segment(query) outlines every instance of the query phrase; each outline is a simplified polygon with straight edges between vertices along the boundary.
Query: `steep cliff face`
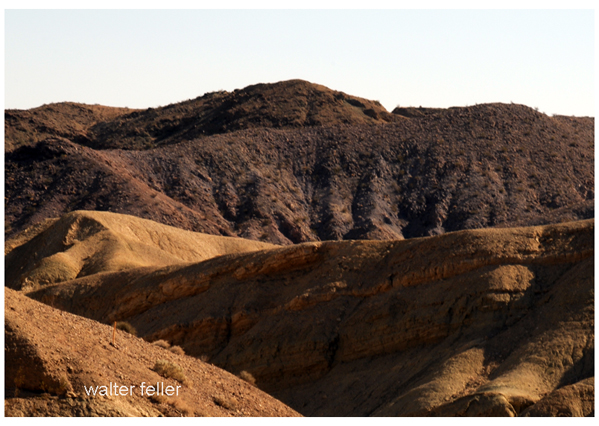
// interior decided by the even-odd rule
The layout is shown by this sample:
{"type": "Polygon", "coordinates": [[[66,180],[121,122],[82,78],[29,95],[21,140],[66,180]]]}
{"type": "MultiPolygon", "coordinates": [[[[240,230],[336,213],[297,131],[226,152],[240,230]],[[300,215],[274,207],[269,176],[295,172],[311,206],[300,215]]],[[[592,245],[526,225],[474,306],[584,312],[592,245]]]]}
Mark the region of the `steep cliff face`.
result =
{"type": "Polygon", "coordinates": [[[553,413],[549,400],[562,397],[572,413],[589,415],[588,378],[594,376],[593,220],[538,227],[463,231],[434,237],[397,241],[361,241],[309,243],[263,251],[222,256],[199,263],[92,275],[39,290],[28,295],[61,309],[102,321],[128,320],[146,340],[163,339],[182,347],[191,355],[208,357],[210,362],[235,373],[245,369],[255,376],[260,387],[306,415],[507,415],[553,413]]]}

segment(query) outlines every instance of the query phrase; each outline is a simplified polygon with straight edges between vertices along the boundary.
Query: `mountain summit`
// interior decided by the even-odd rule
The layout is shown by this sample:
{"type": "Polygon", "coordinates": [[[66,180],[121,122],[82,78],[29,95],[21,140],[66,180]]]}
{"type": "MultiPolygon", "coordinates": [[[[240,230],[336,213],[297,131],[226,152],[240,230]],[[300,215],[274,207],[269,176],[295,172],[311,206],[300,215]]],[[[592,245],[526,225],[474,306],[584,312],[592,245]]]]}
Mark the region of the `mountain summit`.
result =
{"type": "Polygon", "coordinates": [[[139,110],[111,109],[105,106],[100,115],[98,106],[90,106],[68,103],[53,104],[27,111],[9,110],[5,113],[7,134],[7,147],[12,148],[39,140],[37,135],[40,131],[49,136],[60,136],[96,149],[144,149],[171,144],[208,135],[258,127],[279,128],[294,128],[340,124],[370,124],[397,121],[399,116],[391,114],[378,102],[356,97],[302,80],[290,80],[271,84],[257,84],[231,92],[221,91],[209,93],[195,99],[162,107],[139,110]],[[72,110],[79,108],[78,114],[72,110]]]}

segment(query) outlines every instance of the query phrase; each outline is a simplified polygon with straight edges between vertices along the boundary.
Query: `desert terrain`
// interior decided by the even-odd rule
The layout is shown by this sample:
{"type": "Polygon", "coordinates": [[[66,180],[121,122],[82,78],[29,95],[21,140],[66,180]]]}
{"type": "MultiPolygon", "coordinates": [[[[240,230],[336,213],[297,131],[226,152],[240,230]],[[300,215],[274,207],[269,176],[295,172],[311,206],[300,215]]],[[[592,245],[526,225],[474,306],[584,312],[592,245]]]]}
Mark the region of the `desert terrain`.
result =
{"type": "MultiPolygon", "coordinates": [[[[6,234],[8,238],[34,224],[76,210],[97,210],[128,214],[188,230],[282,244],[343,239],[398,239],[432,235],[464,229],[537,225],[594,217],[594,119],[549,116],[522,105],[490,104],[440,110],[396,108],[396,113],[383,113],[381,106],[306,82],[296,81],[271,85],[261,85],[227,94],[207,94],[197,100],[149,111],[137,111],[91,126],[83,140],[77,133],[68,138],[66,123],[72,123],[71,105],[56,104],[39,108],[54,111],[55,134],[36,144],[33,137],[6,154],[6,234]],[[207,117],[219,116],[219,126],[206,124],[207,117]],[[139,132],[145,132],[148,144],[137,144],[139,132]]],[[[25,128],[30,112],[8,111],[16,128],[25,128]]],[[[7,148],[18,146],[9,136],[14,132],[6,119],[7,148]]]]}
{"type": "Polygon", "coordinates": [[[298,80],[207,94],[181,103],[142,110],[64,103],[27,110],[5,110],[5,293],[6,415],[16,416],[594,416],[594,118],[549,116],[521,104],[489,104],[441,109],[398,106],[390,113],[378,103],[298,80]],[[128,387],[161,381],[182,391],[178,396],[89,395],[88,388],[113,383],[128,387]],[[178,379],[160,369],[159,363],[177,366],[178,379]]]}
{"type": "Polygon", "coordinates": [[[117,330],[116,345],[112,345],[112,327],[66,313],[35,301],[16,291],[5,289],[5,349],[6,383],[12,383],[6,387],[5,416],[43,416],[206,416],[298,416],[296,412],[245,381],[198,359],[175,353],[135,337],[124,331],[117,330]],[[126,395],[89,395],[87,389],[100,386],[109,386],[113,383],[129,388],[138,387],[126,395]],[[142,383],[150,384],[161,383],[179,390],[177,395],[142,395],[139,388],[142,383]],[[162,376],[156,371],[156,365],[161,359],[180,367],[184,373],[176,378],[162,376]]]}

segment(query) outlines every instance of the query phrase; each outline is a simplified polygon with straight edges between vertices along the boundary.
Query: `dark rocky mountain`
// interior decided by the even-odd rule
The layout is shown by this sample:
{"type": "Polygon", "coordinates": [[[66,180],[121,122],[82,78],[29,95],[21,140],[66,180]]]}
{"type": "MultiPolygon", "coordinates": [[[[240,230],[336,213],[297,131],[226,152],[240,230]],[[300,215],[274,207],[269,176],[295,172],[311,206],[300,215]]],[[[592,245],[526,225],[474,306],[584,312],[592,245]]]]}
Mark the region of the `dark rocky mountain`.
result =
{"type": "Polygon", "coordinates": [[[62,137],[77,140],[85,137],[89,129],[98,123],[111,120],[121,115],[125,115],[135,111],[134,109],[109,107],[98,105],[89,105],[70,102],[51,104],[28,110],[5,110],[5,151],[11,151],[21,146],[32,145],[50,137],[62,137]]]}
{"type": "Polygon", "coordinates": [[[40,141],[40,135],[64,137],[95,149],[147,149],[194,139],[202,136],[251,128],[294,128],[338,124],[364,124],[381,123],[400,120],[400,116],[391,114],[378,102],[349,95],[301,80],[291,80],[272,84],[258,84],[231,92],[221,91],[209,93],[195,99],[158,108],[150,108],[143,110],[133,110],[63,103],[49,105],[28,111],[9,110],[5,113],[7,134],[7,149],[40,141]],[[32,128],[30,124],[32,115],[35,122],[45,121],[47,125],[38,125],[32,128]]]}
{"type": "MultiPolygon", "coordinates": [[[[146,145],[129,144],[122,131],[136,119],[130,114],[115,119],[123,124],[110,126],[111,120],[88,132],[87,145],[123,146],[128,149],[94,149],[71,140],[54,138],[6,154],[6,233],[9,237],[35,223],[77,209],[110,211],[131,214],[186,229],[284,244],[306,241],[348,239],[395,239],[437,234],[462,229],[532,225],[594,217],[594,123],[593,118],[551,117],[521,105],[491,104],[437,110],[397,109],[399,121],[375,120],[356,107],[320,87],[294,81],[285,84],[329,96],[330,105],[321,102],[319,111],[337,111],[340,115],[320,122],[353,123],[305,126],[306,119],[273,120],[272,113],[250,110],[233,126],[254,128],[201,137],[180,129],[169,139],[152,139],[159,148],[135,150],[146,145]],[[90,137],[101,126],[103,138],[90,137]],[[194,139],[176,143],[186,135],[194,139]],[[277,125],[285,128],[260,127],[277,125]]],[[[270,93],[283,84],[250,86],[234,96],[242,97],[260,88],[263,93],[270,93]]],[[[158,114],[158,110],[132,113],[137,117],[158,114]]],[[[295,110],[290,106],[285,116],[292,117],[295,110]]],[[[250,97],[244,108],[258,99],[250,97]]],[[[389,113],[378,112],[379,117],[388,117],[389,113]]],[[[180,108],[176,104],[163,110],[180,108]]]]}

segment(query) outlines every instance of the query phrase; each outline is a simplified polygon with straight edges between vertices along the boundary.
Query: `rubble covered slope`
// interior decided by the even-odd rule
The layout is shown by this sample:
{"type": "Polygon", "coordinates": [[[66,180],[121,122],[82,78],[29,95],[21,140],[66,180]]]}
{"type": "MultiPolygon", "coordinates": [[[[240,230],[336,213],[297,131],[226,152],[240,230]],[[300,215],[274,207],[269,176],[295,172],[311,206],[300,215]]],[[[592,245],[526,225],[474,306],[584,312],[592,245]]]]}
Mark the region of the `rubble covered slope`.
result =
{"type": "Polygon", "coordinates": [[[296,412],[245,381],[209,364],[187,355],[177,354],[120,330],[116,332],[116,344],[112,345],[112,327],[58,310],[35,301],[14,290],[5,289],[5,416],[237,416],[298,416],[296,412]],[[181,368],[182,374],[170,377],[158,374],[156,365],[161,359],[181,368]],[[117,383],[119,395],[101,395],[99,387],[95,396],[87,393],[90,389],[103,386],[110,387],[117,383]],[[165,395],[142,395],[140,387],[158,383],[165,395]],[[125,387],[130,390],[125,396],[121,387],[125,387]]]}

